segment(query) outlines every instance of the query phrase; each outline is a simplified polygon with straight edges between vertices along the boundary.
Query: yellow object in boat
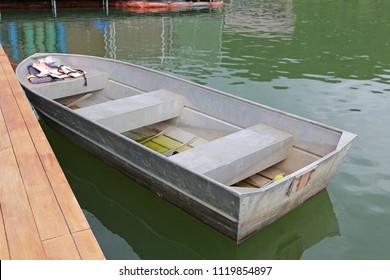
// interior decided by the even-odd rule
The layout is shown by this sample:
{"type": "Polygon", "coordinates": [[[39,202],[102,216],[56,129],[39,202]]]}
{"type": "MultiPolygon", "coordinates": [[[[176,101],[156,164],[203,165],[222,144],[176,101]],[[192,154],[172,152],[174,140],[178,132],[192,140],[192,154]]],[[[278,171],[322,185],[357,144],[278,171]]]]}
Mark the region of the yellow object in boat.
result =
{"type": "Polygon", "coordinates": [[[274,180],[278,180],[283,179],[283,175],[281,174],[279,174],[275,176],[274,179],[274,180]]]}

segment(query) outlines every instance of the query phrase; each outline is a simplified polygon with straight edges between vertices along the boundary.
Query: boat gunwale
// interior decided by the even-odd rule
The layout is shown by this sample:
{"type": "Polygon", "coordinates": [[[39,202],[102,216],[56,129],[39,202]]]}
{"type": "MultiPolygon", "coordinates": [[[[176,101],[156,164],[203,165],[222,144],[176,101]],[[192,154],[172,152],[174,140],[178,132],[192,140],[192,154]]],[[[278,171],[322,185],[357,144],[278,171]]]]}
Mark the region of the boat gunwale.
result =
{"type": "MultiPolygon", "coordinates": [[[[207,90],[219,95],[224,96],[244,102],[254,106],[260,107],[266,110],[295,119],[302,122],[311,124],[340,134],[345,131],[345,130],[316,121],[291,113],[272,107],[241,97],[220,90],[196,83],[192,81],[171,74],[128,62],[124,61],[107,58],[88,55],[78,54],[54,53],[37,53],[32,55],[20,62],[16,70],[18,76],[18,69],[21,64],[26,64],[29,59],[38,58],[48,56],[76,57],[92,59],[93,60],[99,60],[111,62],[129,66],[140,69],[147,72],[152,72],[157,75],[163,76],[182,82],[189,84],[193,86],[207,90]]],[[[113,81],[118,82],[116,79],[108,78],[113,81]]],[[[22,81],[21,77],[18,77],[20,81],[22,81]]],[[[26,82],[23,84],[27,84],[26,82]]]]}

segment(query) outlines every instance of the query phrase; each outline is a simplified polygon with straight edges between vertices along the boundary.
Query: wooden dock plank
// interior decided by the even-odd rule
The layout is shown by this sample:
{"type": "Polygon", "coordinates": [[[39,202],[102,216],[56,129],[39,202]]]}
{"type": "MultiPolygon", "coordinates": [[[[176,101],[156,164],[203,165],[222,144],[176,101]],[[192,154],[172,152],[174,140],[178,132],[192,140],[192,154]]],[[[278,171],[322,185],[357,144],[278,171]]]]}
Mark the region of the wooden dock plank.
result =
{"type": "Polygon", "coordinates": [[[2,113],[0,116],[0,162],[4,163],[0,169],[0,187],[1,191],[0,202],[2,212],[5,231],[7,237],[9,254],[11,259],[45,259],[45,256],[35,221],[23,183],[13,151],[2,113]]]}
{"type": "Polygon", "coordinates": [[[74,243],[73,237],[69,234],[63,236],[43,241],[43,246],[48,260],[75,260],[80,259],[80,255],[74,243]]]}
{"type": "Polygon", "coordinates": [[[0,54],[0,86],[1,84],[0,96],[11,95],[12,95],[12,91],[10,87],[7,85],[9,85],[8,82],[3,66],[4,60],[5,60],[4,56],[1,56],[0,54]]]}
{"type": "Polygon", "coordinates": [[[7,57],[0,44],[0,163],[0,226],[0,259],[104,259],[104,255],[93,234],[85,217],[47,140],[15,75],[7,57]]]}
{"type": "Polygon", "coordinates": [[[45,137],[41,127],[37,121],[28,101],[13,72],[10,66],[5,68],[5,74],[16,98],[27,127],[44,168],[51,185],[55,193],[58,202],[69,227],[72,232],[77,232],[89,228],[89,225],[72,191],[69,187],[67,180],[48,142],[45,137]]]}
{"type": "MultiPolygon", "coordinates": [[[[3,196],[3,191],[5,182],[2,178],[4,175],[1,173],[3,172],[0,168],[0,259],[5,260],[10,258],[8,245],[6,237],[5,226],[3,219],[3,215],[2,210],[1,203],[3,196]]],[[[0,107],[0,161],[3,162],[4,158],[8,157],[5,154],[7,149],[12,149],[7,133],[6,126],[3,117],[2,112],[0,107]]],[[[1,80],[1,75],[0,78],[1,80]]]]}
{"type": "Polygon", "coordinates": [[[10,258],[8,246],[6,237],[5,228],[5,227],[2,216],[3,216],[1,209],[1,206],[0,208],[0,260],[9,260],[10,258]]]}
{"type": "Polygon", "coordinates": [[[104,259],[104,256],[100,248],[94,246],[92,237],[94,237],[92,232],[89,228],[88,230],[81,231],[74,234],[74,239],[76,243],[80,253],[82,259],[92,260],[96,259],[100,260],[104,259]]]}
{"type": "Polygon", "coordinates": [[[3,112],[4,118],[6,122],[18,165],[34,215],[39,231],[41,239],[44,240],[64,235],[68,233],[68,229],[65,221],[42,166],[23,119],[20,114],[14,114],[19,110],[14,96],[2,96],[0,100],[3,112]]]}

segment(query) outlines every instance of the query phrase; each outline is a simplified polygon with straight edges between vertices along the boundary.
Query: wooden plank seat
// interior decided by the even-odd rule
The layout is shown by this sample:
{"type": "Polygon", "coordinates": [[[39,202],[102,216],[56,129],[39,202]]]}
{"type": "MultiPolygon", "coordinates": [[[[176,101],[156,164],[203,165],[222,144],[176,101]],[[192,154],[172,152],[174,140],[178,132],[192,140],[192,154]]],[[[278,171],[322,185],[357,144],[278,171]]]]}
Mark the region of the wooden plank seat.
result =
{"type": "Polygon", "coordinates": [[[184,97],[178,94],[162,89],[129,97],[90,106],[84,108],[76,109],[75,112],[91,120],[95,121],[120,133],[166,120],[174,118],[179,116],[184,105],[184,97]]]}
{"type": "Polygon", "coordinates": [[[231,185],[257,173],[285,159],[292,147],[293,138],[290,134],[263,124],[259,124],[252,127],[245,129],[239,131],[206,143],[170,157],[172,161],[197,173],[203,174],[224,184],[231,185]]]}
{"type": "Polygon", "coordinates": [[[108,73],[95,70],[88,70],[86,76],[87,82],[87,86],[84,85],[85,81],[83,77],[73,78],[67,78],[63,80],[56,81],[48,83],[36,84],[32,85],[32,88],[36,90],[41,94],[46,96],[51,99],[57,99],[71,96],[95,91],[100,90],[105,88],[108,80],[108,73]]]}

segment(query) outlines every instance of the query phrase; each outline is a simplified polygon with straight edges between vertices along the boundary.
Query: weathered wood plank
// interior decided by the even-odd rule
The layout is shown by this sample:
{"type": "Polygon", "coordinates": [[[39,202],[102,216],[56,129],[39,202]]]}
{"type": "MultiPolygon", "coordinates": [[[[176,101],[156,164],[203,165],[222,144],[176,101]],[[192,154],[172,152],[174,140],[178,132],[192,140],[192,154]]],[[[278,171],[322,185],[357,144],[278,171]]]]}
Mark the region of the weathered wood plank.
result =
{"type": "Polygon", "coordinates": [[[0,55],[0,86],[1,84],[0,96],[11,95],[12,95],[12,92],[9,86],[8,85],[8,81],[5,74],[2,64],[2,59],[0,55]]]}
{"type": "Polygon", "coordinates": [[[24,120],[36,149],[49,181],[55,193],[56,198],[65,217],[71,232],[75,232],[89,228],[89,225],[79,205],[55,156],[33,112],[30,107],[30,105],[10,66],[8,66],[5,73],[12,88],[13,93],[17,100],[17,102],[24,120]]]}
{"type": "Polygon", "coordinates": [[[73,234],[74,240],[82,258],[82,259],[91,260],[101,260],[105,259],[104,255],[99,246],[97,246],[97,242],[91,230],[89,229],[87,230],[81,231],[73,234]]]}
{"type": "MultiPolygon", "coordinates": [[[[0,202],[3,221],[8,244],[9,255],[11,259],[45,259],[46,257],[44,253],[40,238],[30,206],[29,202],[17,164],[4,120],[3,115],[0,113],[0,161],[2,164],[0,170],[0,191],[1,189],[0,202]]],[[[4,107],[0,97],[0,109],[4,107]]]]}
{"type": "Polygon", "coordinates": [[[81,258],[75,244],[72,236],[70,234],[43,241],[43,246],[48,260],[76,260],[81,258]]]}
{"type": "Polygon", "coordinates": [[[0,260],[6,260],[10,259],[9,251],[7,241],[5,229],[5,227],[2,216],[3,216],[1,209],[1,206],[0,208],[0,260]]]}
{"type": "Polygon", "coordinates": [[[19,112],[19,108],[13,96],[5,96],[0,98],[2,105],[2,109],[16,158],[18,165],[34,215],[40,235],[41,239],[44,240],[67,234],[69,230],[66,223],[47,178],[30,136],[23,119],[19,112]]]}
{"type": "Polygon", "coordinates": [[[0,189],[0,259],[104,259],[104,256],[74,195],[46,138],[15,75],[6,55],[0,45],[0,189]],[[77,233],[77,238],[71,233],[77,233]]]}

